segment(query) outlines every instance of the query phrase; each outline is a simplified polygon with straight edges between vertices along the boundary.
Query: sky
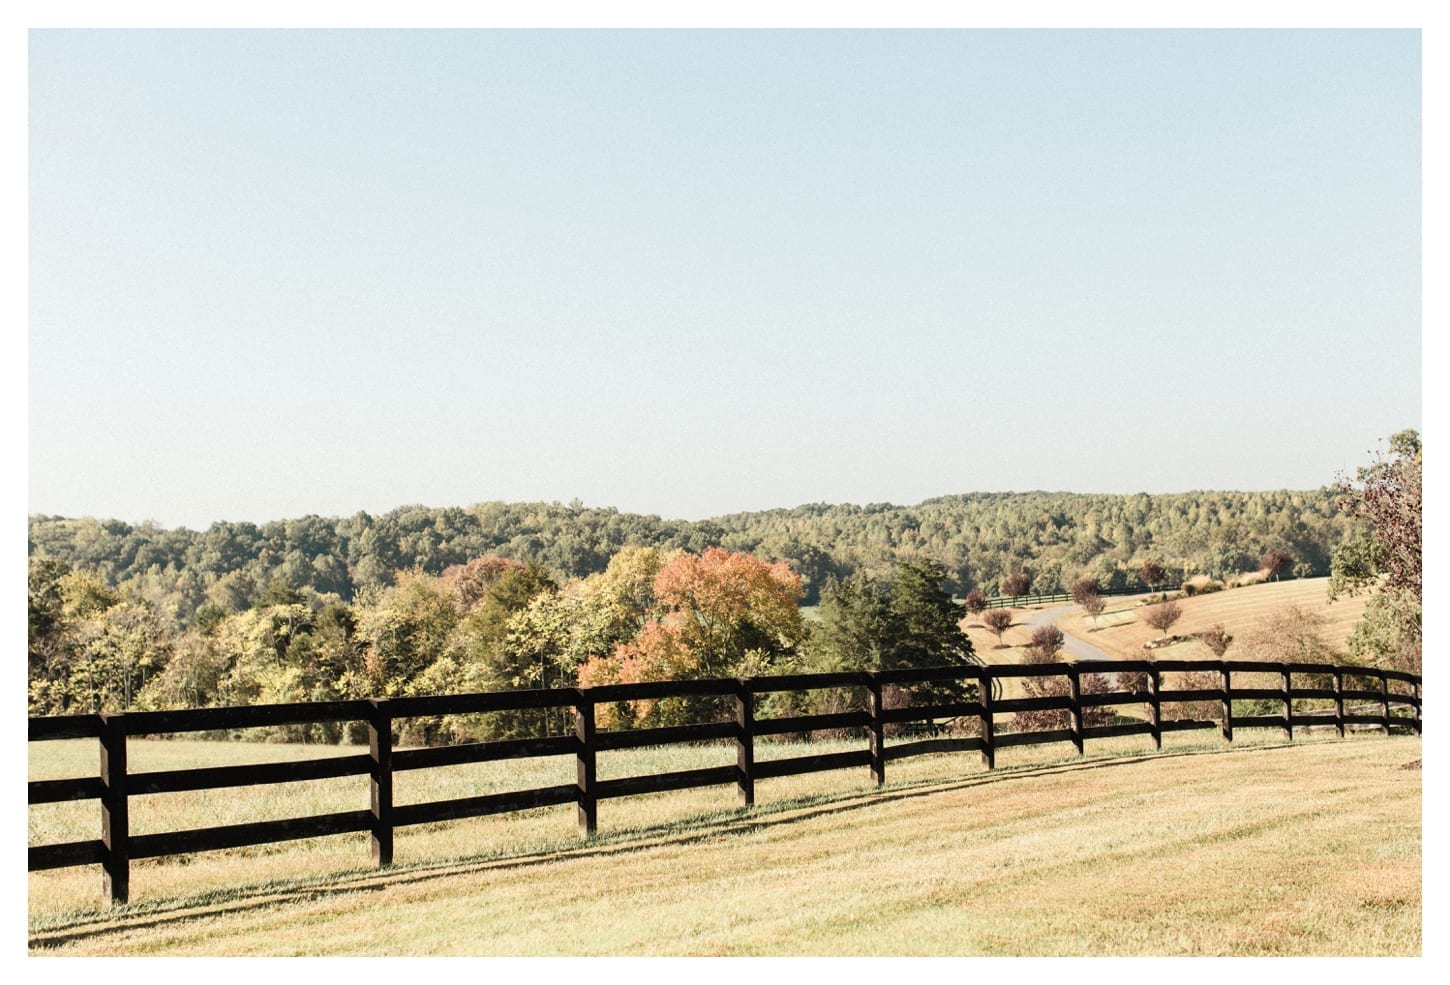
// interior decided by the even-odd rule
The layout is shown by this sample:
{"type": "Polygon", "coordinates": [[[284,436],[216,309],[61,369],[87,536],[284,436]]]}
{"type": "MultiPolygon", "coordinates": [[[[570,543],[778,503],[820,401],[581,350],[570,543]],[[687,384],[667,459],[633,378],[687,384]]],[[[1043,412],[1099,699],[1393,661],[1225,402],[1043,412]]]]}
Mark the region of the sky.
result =
{"type": "Polygon", "coordinates": [[[1383,438],[1421,426],[1421,33],[1415,30],[91,31],[48,29],[28,32],[28,512],[190,526],[493,501],[569,501],[684,519],[815,502],[902,503],[973,491],[1159,492],[1316,488],[1365,463],[1383,438]]]}

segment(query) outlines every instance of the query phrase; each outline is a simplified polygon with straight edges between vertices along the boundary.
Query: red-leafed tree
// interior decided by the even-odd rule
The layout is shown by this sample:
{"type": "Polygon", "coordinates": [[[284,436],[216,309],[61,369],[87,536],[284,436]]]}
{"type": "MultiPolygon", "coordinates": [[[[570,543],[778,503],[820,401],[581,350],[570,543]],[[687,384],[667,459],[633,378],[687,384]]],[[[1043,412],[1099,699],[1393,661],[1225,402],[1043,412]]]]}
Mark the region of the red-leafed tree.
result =
{"type": "Polygon", "coordinates": [[[1265,577],[1277,581],[1279,574],[1290,566],[1293,559],[1290,553],[1281,549],[1277,549],[1267,552],[1261,559],[1259,567],[1265,577]]]}
{"type": "Polygon", "coordinates": [[[440,583],[455,593],[463,610],[470,610],[484,598],[490,588],[507,572],[522,570],[525,566],[521,563],[511,559],[493,556],[485,556],[473,559],[462,565],[455,565],[445,568],[439,577],[440,583]]]}
{"type": "Polygon", "coordinates": [[[998,608],[989,610],[982,616],[982,623],[991,631],[995,633],[998,638],[1000,647],[1003,634],[1013,623],[1013,617],[1009,610],[998,608]]]}
{"type": "Polygon", "coordinates": [[[1356,625],[1349,641],[1350,652],[1364,660],[1416,673],[1421,669],[1422,633],[1422,444],[1418,432],[1407,429],[1391,437],[1389,455],[1379,454],[1373,463],[1358,470],[1355,480],[1341,479],[1335,486],[1341,511],[1365,524],[1361,532],[1345,541],[1335,553],[1331,563],[1330,601],[1342,594],[1353,595],[1366,588],[1373,590],[1362,621],[1356,625]]]}
{"type": "Polygon", "coordinates": [[[1140,566],[1137,573],[1139,580],[1151,590],[1156,591],[1158,585],[1162,583],[1166,576],[1166,571],[1163,565],[1156,561],[1148,561],[1140,566]]]}
{"type": "Polygon", "coordinates": [[[1024,572],[1017,572],[1004,577],[1001,582],[1001,589],[1004,596],[1013,598],[1025,596],[1031,587],[1031,577],[1024,572]]]}
{"type": "Polygon", "coordinates": [[[1181,618],[1182,612],[1181,608],[1176,602],[1166,601],[1148,607],[1144,610],[1143,621],[1148,625],[1166,635],[1172,626],[1181,618]]]}

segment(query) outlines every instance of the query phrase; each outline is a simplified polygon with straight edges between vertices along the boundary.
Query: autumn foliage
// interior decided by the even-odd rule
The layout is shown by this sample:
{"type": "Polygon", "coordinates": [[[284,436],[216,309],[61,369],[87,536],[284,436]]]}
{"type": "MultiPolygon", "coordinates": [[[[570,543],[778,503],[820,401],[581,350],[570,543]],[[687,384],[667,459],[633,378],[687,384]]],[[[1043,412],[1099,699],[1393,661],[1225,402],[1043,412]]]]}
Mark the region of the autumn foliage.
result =
{"type": "MultiPolygon", "coordinates": [[[[756,557],[712,547],[698,555],[680,552],[660,568],[654,580],[655,608],[636,636],[617,645],[611,653],[593,657],[578,669],[578,682],[582,687],[661,680],[739,676],[764,673],[775,660],[795,650],[806,633],[798,605],[802,590],[800,578],[783,562],[770,563],[756,557]]],[[[626,716],[636,725],[663,724],[677,708],[662,708],[654,701],[636,701],[626,707],[600,708],[601,725],[619,725],[626,716]]]]}
{"type": "Polygon", "coordinates": [[[1171,600],[1147,607],[1144,611],[1143,620],[1149,626],[1165,634],[1181,618],[1182,612],[1181,607],[1171,600]]]}
{"type": "Polygon", "coordinates": [[[1007,576],[1001,580],[1001,590],[1006,597],[1020,597],[1026,595],[1031,586],[1031,577],[1024,572],[1018,572],[1007,576]]]}
{"type": "Polygon", "coordinates": [[[992,609],[983,614],[982,619],[983,624],[998,637],[1000,646],[1003,633],[1012,625],[1013,619],[1011,612],[1005,609],[992,609]]]}

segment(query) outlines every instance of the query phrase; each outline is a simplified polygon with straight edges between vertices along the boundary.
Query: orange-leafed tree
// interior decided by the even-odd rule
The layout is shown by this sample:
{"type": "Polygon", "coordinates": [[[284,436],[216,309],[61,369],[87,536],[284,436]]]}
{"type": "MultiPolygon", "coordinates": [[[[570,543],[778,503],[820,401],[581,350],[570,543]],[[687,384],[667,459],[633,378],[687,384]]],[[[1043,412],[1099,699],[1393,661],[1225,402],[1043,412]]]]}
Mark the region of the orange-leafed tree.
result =
{"type": "MultiPolygon", "coordinates": [[[[610,654],[595,656],[579,668],[578,681],[584,687],[661,680],[755,675],[766,672],[774,662],[794,653],[807,634],[798,606],[802,593],[801,579],[784,562],[770,563],[754,556],[712,547],[697,555],[681,551],[660,567],[654,581],[655,609],[634,637],[617,645],[610,654]]],[[[664,725],[703,714],[700,700],[639,701],[600,710],[600,722],[608,727],[628,719],[637,725],[664,725]]]]}
{"type": "Polygon", "coordinates": [[[752,555],[711,547],[698,555],[679,553],[661,568],[654,582],[663,622],[677,629],[682,643],[698,655],[701,676],[757,673],[765,669],[760,663],[793,651],[806,634],[798,604],[803,592],[800,577],[784,562],[770,563],[752,555]]]}

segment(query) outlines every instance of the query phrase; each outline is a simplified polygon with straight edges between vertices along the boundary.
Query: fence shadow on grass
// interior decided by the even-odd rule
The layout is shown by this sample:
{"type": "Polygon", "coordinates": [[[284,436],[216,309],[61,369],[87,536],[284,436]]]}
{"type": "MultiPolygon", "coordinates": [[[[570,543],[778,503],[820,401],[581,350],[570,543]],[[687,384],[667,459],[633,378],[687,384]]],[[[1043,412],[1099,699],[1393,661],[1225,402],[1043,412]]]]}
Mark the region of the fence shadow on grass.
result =
{"type": "Polygon", "coordinates": [[[647,849],[717,842],[823,818],[946,793],[1030,779],[1087,772],[1112,767],[1145,766],[1187,756],[1216,756],[1293,749],[1293,742],[1268,742],[1256,745],[1193,747],[1009,766],[946,780],[896,781],[885,786],[811,796],[730,809],[614,832],[603,832],[587,843],[565,842],[525,851],[497,851],[393,865],[387,869],[357,868],[288,882],[242,885],[163,900],[137,902],[61,918],[31,932],[28,943],[32,952],[63,946],[68,943],[167,927],[194,921],[322,900],[341,894],[375,893],[478,873],[522,871],[567,860],[617,858],[647,849]]]}

